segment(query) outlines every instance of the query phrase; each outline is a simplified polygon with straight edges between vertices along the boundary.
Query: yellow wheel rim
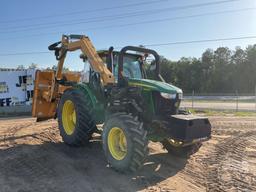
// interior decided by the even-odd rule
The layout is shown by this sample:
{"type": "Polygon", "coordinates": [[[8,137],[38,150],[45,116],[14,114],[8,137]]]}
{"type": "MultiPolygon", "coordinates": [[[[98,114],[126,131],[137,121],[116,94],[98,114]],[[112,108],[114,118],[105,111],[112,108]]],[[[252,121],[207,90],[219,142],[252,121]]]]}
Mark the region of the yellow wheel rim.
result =
{"type": "Polygon", "coordinates": [[[175,140],[173,139],[169,139],[168,141],[172,146],[176,147],[180,147],[183,143],[180,141],[175,140]]]}
{"type": "Polygon", "coordinates": [[[122,129],[117,127],[113,127],[109,132],[108,137],[108,147],[111,154],[113,158],[117,159],[115,160],[120,160],[124,159],[127,153],[127,144],[126,137],[122,129]]]}
{"type": "Polygon", "coordinates": [[[67,102],[66,100],[63,106],[62,115],[62,123],[65,131],[67,135],[72,135],[75,129],[76,121],[76,113],[75,109],[74,104],[71,100],[67,100],[67,102]]]}

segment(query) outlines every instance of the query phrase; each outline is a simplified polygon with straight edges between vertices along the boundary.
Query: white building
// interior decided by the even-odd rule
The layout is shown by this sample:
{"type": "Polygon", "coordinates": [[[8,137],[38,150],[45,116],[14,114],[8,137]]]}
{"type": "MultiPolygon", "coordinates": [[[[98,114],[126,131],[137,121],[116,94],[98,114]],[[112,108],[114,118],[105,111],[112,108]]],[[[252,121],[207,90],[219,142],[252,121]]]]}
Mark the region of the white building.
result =
{"type": "Polygon", "coordinates": [[[27,104],[28,105],[32,103],[33,92],[34,86],[34,82],[36,69],[26,69],[22,70],[10,69],[1,69],[0,67],[0,107],[3,106],[9,106],[14,105],[27,104]]]}

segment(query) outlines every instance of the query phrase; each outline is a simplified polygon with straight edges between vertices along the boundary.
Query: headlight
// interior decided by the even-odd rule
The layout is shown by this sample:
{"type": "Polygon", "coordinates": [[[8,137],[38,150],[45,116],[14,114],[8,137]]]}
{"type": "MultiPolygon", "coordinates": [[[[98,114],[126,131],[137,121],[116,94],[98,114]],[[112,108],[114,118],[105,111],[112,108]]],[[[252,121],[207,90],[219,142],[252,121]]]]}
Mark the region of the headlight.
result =
{"type": "Polygon", "coordinates": [[[180,101],[183,97],[183,93],[178,93],[178,99],[180,99],[180,101]]]}
{"type": "Polygon", "coordinates": [[[175,99],[176,98],[176,94],[162,93],[160,93],[163,98],[168,99],[175,99]]]}

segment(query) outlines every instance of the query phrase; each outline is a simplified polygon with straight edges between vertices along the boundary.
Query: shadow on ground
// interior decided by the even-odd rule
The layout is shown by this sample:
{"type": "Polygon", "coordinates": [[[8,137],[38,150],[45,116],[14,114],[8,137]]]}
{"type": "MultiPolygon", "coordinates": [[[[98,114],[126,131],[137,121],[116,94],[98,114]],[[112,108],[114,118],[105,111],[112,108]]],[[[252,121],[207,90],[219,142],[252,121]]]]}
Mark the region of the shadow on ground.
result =
{"type": "Polygon", "coordinates": [[[47,142],[40,145],[30,145],[22,144],[8,149],[0,150],[0,191],[20,191],[49,191],[54,192],[61,191],[87,191],[112,191],[133,191],[142,190],[175,175],[178,172],[183,169],[187,160],[174,157],[166,153],[155,154],[149,155],[147,162],[141,170],[136,173],[130,174],[121,174],[109,168],[105,160],[100,141],[95,141],[90,143],[88,147],[72,148],[62,143],[51,143],[47,142]]]}

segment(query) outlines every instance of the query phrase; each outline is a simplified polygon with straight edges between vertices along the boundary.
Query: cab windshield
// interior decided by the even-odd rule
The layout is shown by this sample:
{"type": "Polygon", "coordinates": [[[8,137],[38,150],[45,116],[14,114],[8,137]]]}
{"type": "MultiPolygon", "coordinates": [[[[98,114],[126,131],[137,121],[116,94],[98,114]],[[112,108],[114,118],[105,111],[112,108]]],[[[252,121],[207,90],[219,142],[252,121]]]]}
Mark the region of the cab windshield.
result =
{"type": "MultiPolygon", "coordinates": [[[[137,58],[137,57],[127,55],[127,56],[124,57],[123,69],[123,73],[125,77],[129,78],[133,78],[142,79],[142,75],[140,63],[137,58]]],[[[114,75],[117,80],[118,77],[118,57],[116,56],[114,56],[114,75]]]]}

